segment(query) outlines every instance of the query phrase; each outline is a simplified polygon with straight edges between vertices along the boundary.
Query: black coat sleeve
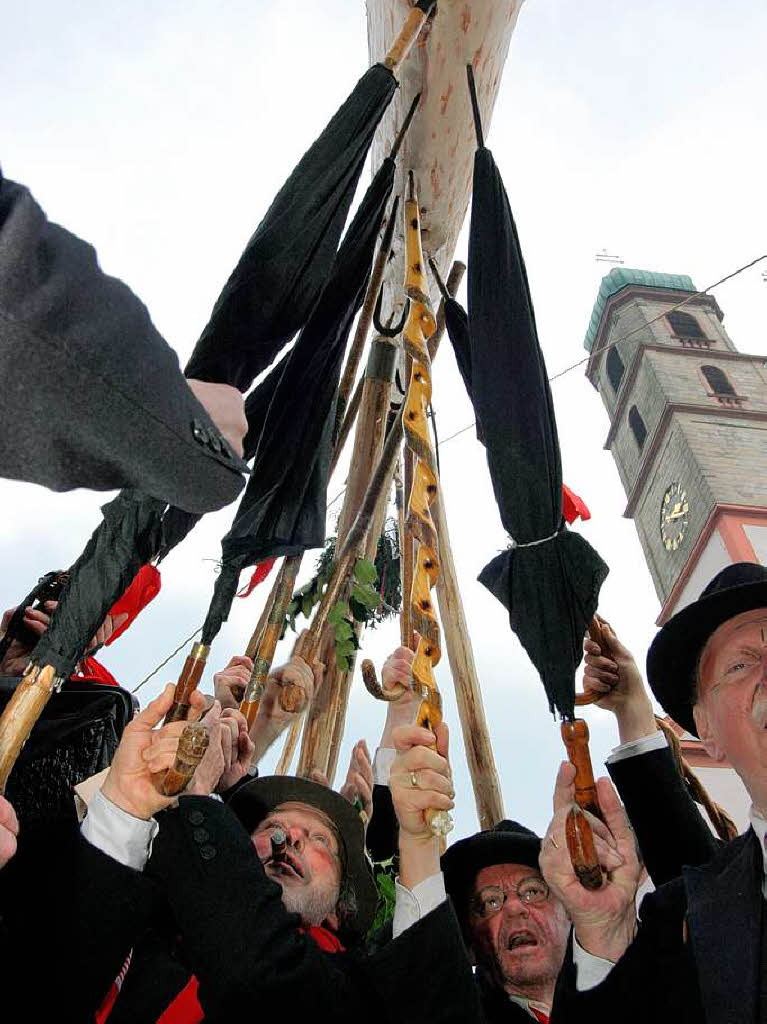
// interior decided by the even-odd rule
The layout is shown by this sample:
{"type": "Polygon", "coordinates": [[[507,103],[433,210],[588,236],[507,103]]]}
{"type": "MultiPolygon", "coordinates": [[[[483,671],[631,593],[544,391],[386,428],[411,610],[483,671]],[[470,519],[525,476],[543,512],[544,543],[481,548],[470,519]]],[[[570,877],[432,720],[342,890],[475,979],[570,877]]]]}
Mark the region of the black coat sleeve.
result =
{"type": "Polygon", "coordinates": [[[366,846],[374,863],[388,860],[398,852],[398,825],[389,788],[383,785],[374,785],[373,790],[373,810],[372,817],[367,829],[366,838],[366,846]]]}
{"type": "Polygon", "coordinates": [[[635,833],[649,874],[656,887],[680,876],[684,865],[699,865],[711,859],[719,849],[720,843],[711,831],[677,771],[670,748],[666,747],[607,764],[607,768],[623,802],[635,833]]]}
{"type": "Polygon", "coordinates": [[[144,875],[118,863],[84,840],[76,824],[64,823],[56,826],[24,829],[20,834],[17,854],[0,873],[0,905],[5,933],[3,975],[21,993],[27,993],[30,1018],[90,1022],[121,969],[136,939],[146,930],[155,908],[155,891],[144,875]]]}
{"type": "Polygon", "coordinates": [[[644,898],[640,911],[641,922],[635,939],[601,984],[583,992],[577,992],[577,973],[572,954],[572,937],[558,978],[552,1010],[551,1024],[571,1024],[575,1021],[587,1021],[592,1024],[645,1024],[649,1021],[695,1022],[704,1020],[691,947],[685,939],[685,901],[682,879],[644,898]]]}

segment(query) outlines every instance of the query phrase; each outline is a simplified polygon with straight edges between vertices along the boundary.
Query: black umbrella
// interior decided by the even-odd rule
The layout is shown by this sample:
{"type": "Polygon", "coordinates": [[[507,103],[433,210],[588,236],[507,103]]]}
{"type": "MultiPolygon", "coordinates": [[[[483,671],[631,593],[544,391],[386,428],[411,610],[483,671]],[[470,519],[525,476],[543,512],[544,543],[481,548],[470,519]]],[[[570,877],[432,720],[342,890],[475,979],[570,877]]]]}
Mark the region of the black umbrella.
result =
{"type": "Polygon", "coordinates": [[[311,317],[291,351],[245,402],[250,429],[245,441],[246,455],[255,455],[252,474],[232,526],[222,542],[223,563],[202,633],[202,643],[210,643],[229,613],[241,569],[268,556],[292,555],[324,544],[327,485],[335,419],[335,407],[342,360],[353,321],[362,304],[375,255],[377,239],[394,179],[395,163],[388,157],[373,179],[338,250],[327,284],[311,317]]]}
{"type": "Polygon", "coordinates": [[[49,628],[36,645],[32,658],[36,664],[53,666],[58,676],[65,678],[70,675],[81,656],[86,643],[96,633],[108,611],[130,585],[141,566],[153,557],[159,542],[157,534],[159,519],[165,504],[133,490],[125,490],[102,508],[103,521],[94,532],[85,549],[69,571],[69,579],[62,592],[49,628]]]}
{"type": "Polygon", "coordinates": [[[211,318],[196,345],[185,371],[187,376],[232,384],[244,392],[306,321],[326,283],[353,197],[375,130],[398,85],[392,71],[377,63],[369,69],[285,182],[250,241],[215,304],[211,318]]]}
{"type": "Polygon", "coordinates": [[[468,310],[472,399],[484,441],[494,490],[504,526],[513,540],[511,548],[490,561],[478,578],[509,610],[510,623],[541,676],[551,707],[569,720],[574,716],[575,672],[581,659],[583,636],[596,610],[600,587],[609,569],[584,538],[567,530],[562,513],[562,475],[555,415],[544,361],[538,340],[533,307],[518,236],[500,173],[478,130],[478,148],[475,156],[468,268],[468,310]]]}

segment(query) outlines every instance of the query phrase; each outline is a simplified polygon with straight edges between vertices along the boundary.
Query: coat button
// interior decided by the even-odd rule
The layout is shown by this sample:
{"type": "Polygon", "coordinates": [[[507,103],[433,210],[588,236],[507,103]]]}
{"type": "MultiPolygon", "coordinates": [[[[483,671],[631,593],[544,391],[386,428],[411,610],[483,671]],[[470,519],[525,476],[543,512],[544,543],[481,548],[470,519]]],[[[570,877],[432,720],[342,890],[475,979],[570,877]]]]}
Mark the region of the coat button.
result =
{"type": "Polygon", "coordinates": [[[196,441],[201,444],[207,444],[210,436],[208,431],[204,424],[202,424],[199,420],[195,419],[192,423],[192,432],[196,441]]]}
{"type": "Polygon", "coordinates": [[[192,834],[194,841],[199,844],[206,843],[210,838],[210,834],[206,829],[202,828],[195,828],[192,834]]]}
{"type": "Polygon", "coordinates": [[[205,845],[201,846],[199,851],[201,856],[203,860],[212,860],[216,855],[216,849],[211,845],[205,845]]]}
{"type": "Polygon", "coordinates": [[[205,821],[204,816],[202,812],[198,810],[194,810],[188,814],[188,821],[193,825],[200,825],[205,821]]]}

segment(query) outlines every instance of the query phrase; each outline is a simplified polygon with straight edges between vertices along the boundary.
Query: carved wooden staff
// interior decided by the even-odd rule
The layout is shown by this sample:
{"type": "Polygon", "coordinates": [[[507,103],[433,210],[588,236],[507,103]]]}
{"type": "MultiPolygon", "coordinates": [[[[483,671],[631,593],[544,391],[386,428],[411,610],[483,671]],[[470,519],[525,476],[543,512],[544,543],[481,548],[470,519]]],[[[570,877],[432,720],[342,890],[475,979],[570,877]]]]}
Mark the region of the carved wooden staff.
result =
{"type": "MultiPolygon", "coordinates": [[[[411,688],[422,697],[415,724],[434,730],[442,720],[442,702],[433,671],[441,656],[440,632],[430,594],[439,576],[438,538],[430,509],[438,494],[438,479],[435,455],[428,432],[427,411],[431,398],[431,363],[427,342],[438,326],[428,296],[420,229],[420,216],[412,171],[409,176],[409,193],[405,208],[406,270],[405,288],[410,303],[408,317],[403,334],[405,350],[412,360],[412,370],[403,409],[403,421],[406,443],[414,456],[413,484],[409,495],[406,522],[406,530],[417,542],[411,594],[403,596],[409,602],[412,628],[419,634],[412,670],[411,688]]],[[[433,834],[444,837],[454,825],[447,811],[431,810],[426,816],[433,834]]],[[[405,688],[398,688],[385,699],[398,699],[405,688]]],[[[370,689],[371,680],[368,662],[363,678],[370,689]]],[[[378,685],[373,695],[382,697],[382,690],[378,685]]]]}

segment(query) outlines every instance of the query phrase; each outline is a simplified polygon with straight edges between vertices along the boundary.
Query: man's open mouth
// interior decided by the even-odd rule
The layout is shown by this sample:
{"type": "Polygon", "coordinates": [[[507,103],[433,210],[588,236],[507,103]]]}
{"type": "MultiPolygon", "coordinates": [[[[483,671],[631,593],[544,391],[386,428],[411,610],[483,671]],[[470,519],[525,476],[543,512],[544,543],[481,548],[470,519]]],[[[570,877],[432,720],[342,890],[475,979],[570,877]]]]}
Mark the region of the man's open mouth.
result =
{"type": "Polygon", "coordinates": [[[280,859],[270,859],[268,863],[273,871],[288,877],[293,877],[304,878],[304,870],[298,859],[287,851],[280,859]]]}
{"type": "Polygon", "coordinates": [[[538,942],[535,936],[529,931],[514,933],[509,939],[507,949],[511,951],[525,947],[537,946],[538,942]]]}

